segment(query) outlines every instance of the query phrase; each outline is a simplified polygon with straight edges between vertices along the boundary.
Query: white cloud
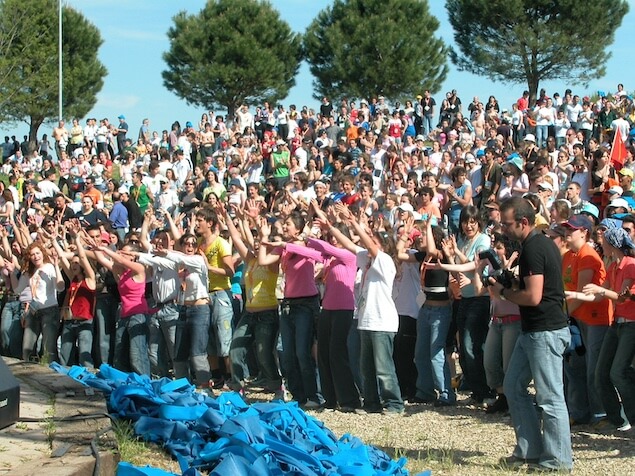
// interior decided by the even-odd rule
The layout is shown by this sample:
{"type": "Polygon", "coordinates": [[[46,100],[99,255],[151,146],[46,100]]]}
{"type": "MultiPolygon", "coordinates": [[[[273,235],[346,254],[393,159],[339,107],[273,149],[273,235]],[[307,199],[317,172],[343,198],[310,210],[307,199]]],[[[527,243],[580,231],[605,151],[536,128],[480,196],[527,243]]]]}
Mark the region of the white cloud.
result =
{"type": "Polygon", "coordinates": [[[127,110],[131,109],[140,103],[141,98],[139,96],[128,94],[104,93],[100,93],[95,108],[103,109],[104,108],[114,108],[120,110],[127,110]]]}

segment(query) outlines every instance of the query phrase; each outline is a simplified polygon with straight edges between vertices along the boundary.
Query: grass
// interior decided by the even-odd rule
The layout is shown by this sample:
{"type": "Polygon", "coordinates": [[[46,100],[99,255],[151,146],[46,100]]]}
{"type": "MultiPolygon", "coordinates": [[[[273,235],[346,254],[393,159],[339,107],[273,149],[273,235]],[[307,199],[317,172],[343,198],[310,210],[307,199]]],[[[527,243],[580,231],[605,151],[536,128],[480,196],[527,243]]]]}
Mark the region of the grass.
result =
{"type": "Polygon", "coordinates": [[[57,430],[57,425],[54,419],[55,415],[55,397],[51,396],[48,403],[52,406],[45,411],[46,418],[43,424],[43,428],[50,451],[53,447],[53,443],[57,430]]]}
{"type": "Polygon", "coordinates": [[[148,464],[150,451],[146,444],[135,436],[133,426],[131,422],[123,420],[117,420],[113,422],[113,430],[118,451],[122,461],[128,462],[135,465],[143,465],[148,464]]]}

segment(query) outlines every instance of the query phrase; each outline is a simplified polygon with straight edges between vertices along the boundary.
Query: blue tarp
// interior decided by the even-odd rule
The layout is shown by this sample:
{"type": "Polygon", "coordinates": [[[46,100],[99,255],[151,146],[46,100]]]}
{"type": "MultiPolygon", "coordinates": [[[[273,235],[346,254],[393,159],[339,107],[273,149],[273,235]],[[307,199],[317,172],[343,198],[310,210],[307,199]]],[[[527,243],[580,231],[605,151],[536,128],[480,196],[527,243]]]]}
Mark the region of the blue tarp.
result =
{"type": "MultiPolygon", "coordinates": [[[[198,391],[186,380],[152,379],[133,373],[125,373],[103,364],[96,375],[81,367],[74,366],[68,369],[53,363],[50,367],[88,386],[101,390],[107,399],[108,412],[115,417],[133,422],[135,433],[143,439],[163,446],[179,463],[184,476],[194,476],[205,472],[212,475],[263,476],[295,475],[394,476],[408,476],[405,457],[395,462],[384,452],[349,434],[338,439],[323,423],[303,412],[295,402],[256,403],[249,405],[236,393],[224,393],[214,399],[198,391]]],[[[128,476],[144,475],[161,476],[172,474],[151,467],[141,468],[125,463],[120,463],[117,475],[128,476]]]]}

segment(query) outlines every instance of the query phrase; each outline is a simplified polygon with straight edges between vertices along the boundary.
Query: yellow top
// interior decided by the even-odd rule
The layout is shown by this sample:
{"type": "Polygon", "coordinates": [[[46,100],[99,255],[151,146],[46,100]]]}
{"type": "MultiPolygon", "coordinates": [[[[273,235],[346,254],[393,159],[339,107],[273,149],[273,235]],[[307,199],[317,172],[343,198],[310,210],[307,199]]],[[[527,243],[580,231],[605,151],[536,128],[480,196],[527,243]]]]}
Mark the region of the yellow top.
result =
{"type": "Polygon", "coordinates": [[[258,265],[257,259],[253,258],[247,264],[244,275],[245,288],[246,292],[245,301],[245,306],[248,311],[253,312],[270,309],[277,308],[278,304],[276,293],[276,285],[278,276],[277,272],[272,271],[270,266],[264,266],[258,265]]]}
{"type": "MultiPolygon", "coordinates": [[[[232,256],[231,245],[224,239],[219,236],[205,251],[206,257],[210,266],[220,268],[224,268],[223,258],[227,256],[232,256]]],[[[210,272],[208,289],[210,292],[214,291],[230,289],[231,285],[229,276],[223,276],[210,272]]]]}

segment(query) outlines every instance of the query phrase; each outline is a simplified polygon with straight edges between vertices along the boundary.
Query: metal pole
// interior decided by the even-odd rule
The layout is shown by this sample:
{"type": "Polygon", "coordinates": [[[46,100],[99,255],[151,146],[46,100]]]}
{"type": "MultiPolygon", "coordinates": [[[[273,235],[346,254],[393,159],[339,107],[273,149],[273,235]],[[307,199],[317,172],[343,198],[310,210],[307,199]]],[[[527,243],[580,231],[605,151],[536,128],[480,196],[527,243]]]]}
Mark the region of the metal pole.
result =
{"type": "Polygon", "coordinates": [[[62,53],[62,0],[58,0],[58,65],[58,110],[59,122],[63,119],[62,113],[63,81],[62,53]]]}

